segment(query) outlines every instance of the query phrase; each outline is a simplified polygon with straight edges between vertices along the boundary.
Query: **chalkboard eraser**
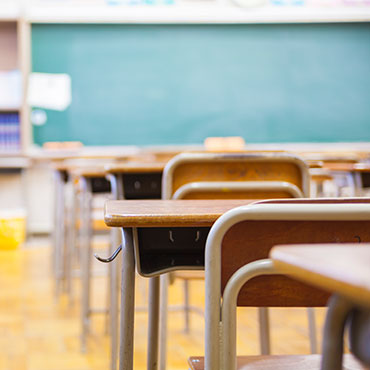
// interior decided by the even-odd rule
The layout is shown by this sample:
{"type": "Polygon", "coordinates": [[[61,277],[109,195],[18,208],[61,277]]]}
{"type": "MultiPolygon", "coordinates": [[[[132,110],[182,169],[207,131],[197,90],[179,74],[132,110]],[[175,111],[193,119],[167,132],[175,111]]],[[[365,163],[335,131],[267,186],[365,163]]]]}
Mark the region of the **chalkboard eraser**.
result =
{"type": "Polygon", "coordinates": [[[65,150],[70,149],[68,150],[74,149],[78,149],[82,147],[83,145],[81,142],[77,141],[68,141],[66,142],[46,142],[43,144],[43,148],[45,149],[52,150],[65,150]]]}
{"type": "Polygon", "coordinates": [[[243,138],[241,137],[207,137],[204,141],[204,146],[206,150],[211,151],[236,151],[245,150],[245,142],[243,138]]]}

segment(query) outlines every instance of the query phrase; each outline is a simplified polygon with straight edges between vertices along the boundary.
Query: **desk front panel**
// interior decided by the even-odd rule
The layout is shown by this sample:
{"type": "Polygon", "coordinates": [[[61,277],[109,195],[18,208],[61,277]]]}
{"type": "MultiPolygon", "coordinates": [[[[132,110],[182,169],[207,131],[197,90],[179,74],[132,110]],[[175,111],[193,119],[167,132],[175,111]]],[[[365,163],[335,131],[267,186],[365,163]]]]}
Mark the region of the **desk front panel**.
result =
{"type": "Polygon", "coordinates": [[[162,172],[155,172],[151,173],[132,173],[122,174],[123,189],[124,199],[161,199],[162,172]]]}
{"type": "Polygon", "coordinates": [[[158,228],[141,228],[135,229],[135,238],[136,246],[135,246],[138,271],[142,276],[153,276],[165,271],[175,270],[200,269],[204,269],[204,262],[205,246],[210,227],[162,227],[158,228]]]}

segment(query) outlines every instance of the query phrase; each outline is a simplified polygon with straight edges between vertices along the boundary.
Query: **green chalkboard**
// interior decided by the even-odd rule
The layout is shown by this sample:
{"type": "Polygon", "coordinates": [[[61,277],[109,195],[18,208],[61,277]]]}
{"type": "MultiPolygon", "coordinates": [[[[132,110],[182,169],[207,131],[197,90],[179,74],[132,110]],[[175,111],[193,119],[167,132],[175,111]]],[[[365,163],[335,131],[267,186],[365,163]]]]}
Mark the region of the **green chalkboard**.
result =
{"type": "Polygon", "coordinates": [[[47,111],[48,121],[44,126],[34,127],[34,141],[39,144],[56,140],[81,140],[85,145],[129,144],[148,145],[186,143],[200,143],[207,136],[240,135],[248,142],[357,141],[370,141],[370,23],[346,24],[205,25],[176,25],[34,24],[32,28],[32,66],[34,72],[67,73],[71,75],[73,103],[65,112],[47,111]]]}

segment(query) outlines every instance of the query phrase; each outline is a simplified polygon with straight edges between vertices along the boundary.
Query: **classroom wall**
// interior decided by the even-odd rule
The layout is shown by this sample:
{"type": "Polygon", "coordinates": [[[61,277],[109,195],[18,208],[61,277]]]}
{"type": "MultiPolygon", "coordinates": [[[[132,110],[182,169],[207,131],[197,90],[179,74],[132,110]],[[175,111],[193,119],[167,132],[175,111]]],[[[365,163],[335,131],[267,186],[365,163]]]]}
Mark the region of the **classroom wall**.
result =
{"type": "Polygon", "coordinates": [[[200,143],[207,136],[241,135],[248,142],[297,142],[370,141],[370,23],[346,24],[176,25],[32,24],[32,69],[37,72],[68,73],[72,76],[72,104],[65,112],[47,111],[48,119],[46,124],[33,129],[34,140],[37,144],[57,140],[79,140],[88,145],[125,144],[152,145],[157,144],[200,143]]]}

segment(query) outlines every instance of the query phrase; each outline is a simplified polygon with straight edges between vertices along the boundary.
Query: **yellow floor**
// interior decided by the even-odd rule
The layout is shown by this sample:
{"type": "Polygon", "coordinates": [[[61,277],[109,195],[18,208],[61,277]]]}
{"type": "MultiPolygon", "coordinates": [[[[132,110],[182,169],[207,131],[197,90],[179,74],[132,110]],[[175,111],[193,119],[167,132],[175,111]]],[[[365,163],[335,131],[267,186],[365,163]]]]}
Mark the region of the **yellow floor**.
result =
{"type": "MultiPolygon", "coordinates": [[[[85,355],[80,352],[79,334],[80,336],[79,279],[74,279],[74,301],[71,306],[66,297],[62,296],[59,300],[55,300],[54,287],[50,269],[50,247],[43,243],[21,248],[15,251],[0,251],[0,370],[100,370],[109,368],[109,338],[106,332],[106,320],[104,314],[95,314],[92,319],[92,331],[88,343],[88,351],[85,355]]],[[[290,353],[308,353],[309,347],[307,336],[307,322],[305,310],[299,309],[273,309],[271,313],[272,337],[273,353],[279,354],[290,353]]],[[[203,351],[203,318],[196,314],[192,315],[192,329],[189,335],[183,333],[183,315],[178,312],[171,312],[169,323],[169,369],[188,369],[186,360],[189,355],[201,355],[203,351]]],[[[242,309],[239,315],[239,330],[238,345],[242,354],[258,354],[258,341],[255,309],[242,309]]],[[[135,340],[135,369],[145,369],[146,333],[146,314],[142,311],[136,315],[135,340]]],[[[94,290],[93,299],[95,307],[104,307],[106,300],[106,282],[104,277],[95,277],[94,282],[94,290]]],[[[192,301],[201,307],[203,300],[203,291],[204,287],[202,282],[191,282],[192,301]]],[[[170,289],[171,302],[178,304],[182,301],[182,285],[177,281],[170,289]]],[[[145,305],[146,281],[138,278],[137,287],[137,305],[145,305]]],[[[322,309],[317,311],[318,328],[321,328],[324,313],[322,309]]]]}

